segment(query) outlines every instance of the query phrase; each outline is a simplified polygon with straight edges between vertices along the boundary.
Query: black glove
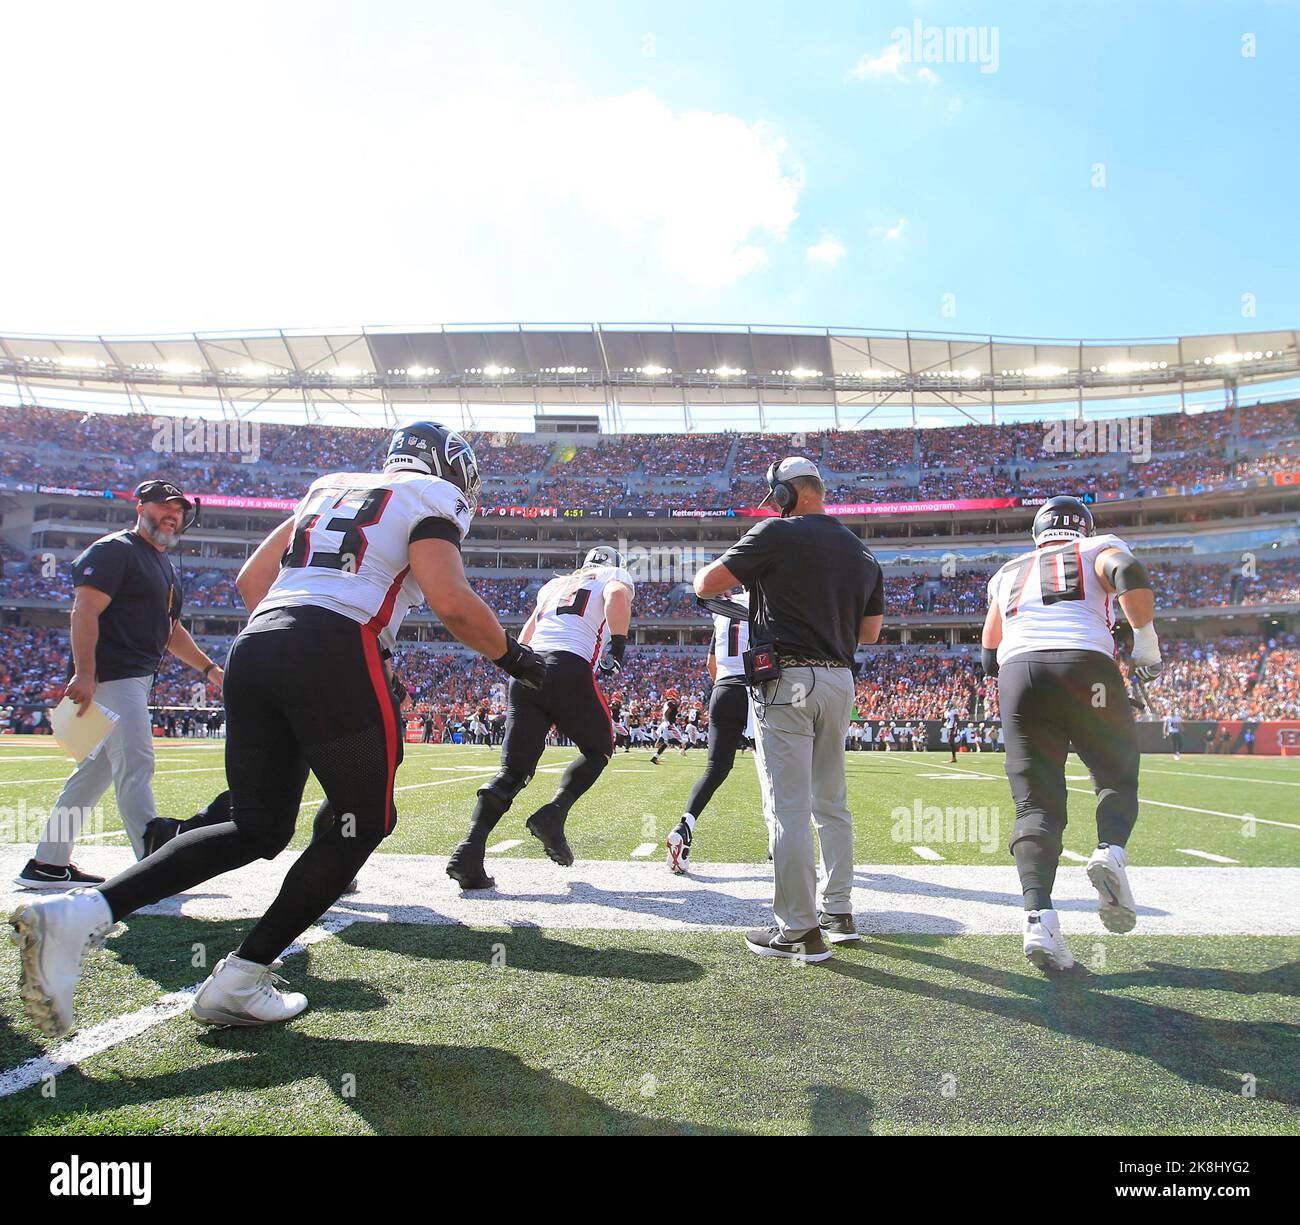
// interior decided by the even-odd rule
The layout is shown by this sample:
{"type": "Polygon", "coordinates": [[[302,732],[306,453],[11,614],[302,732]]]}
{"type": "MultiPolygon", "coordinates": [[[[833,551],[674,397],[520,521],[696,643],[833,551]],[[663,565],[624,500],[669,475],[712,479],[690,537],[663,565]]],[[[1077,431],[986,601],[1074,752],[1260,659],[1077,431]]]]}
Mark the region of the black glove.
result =
{"type": "Polygon", "coordinates": [[[536,690],[541,688],[546,672],[546,666],[540,657],[527,646],[520,643],[510,635],[506,634],[507,649],[503,655],[492,662],[528,688],[536,690]]]}
{"type": "Polygon", "coordinates": [[[610,650],[600,661],[598,666],[601,673],[605,675],[613,675],[620,672],[627,641],[626,635],[620,634],[611,635],[610,650]]]}
{"type": "Polygon", "coordinates": [[[393,674],[390,679],[390,685],[393,693],[399,706],[404,702],[409,695],[409,692],[397,675],[393,674]]]}
{"type": "Polygon", "coordinates": [[[1164,669],[1163,660],[1153,664],[1139,665],[1133,665],[1133,671],[1137,678],[1145,684],[1153,681],[1161,675],[1164,669]]]}

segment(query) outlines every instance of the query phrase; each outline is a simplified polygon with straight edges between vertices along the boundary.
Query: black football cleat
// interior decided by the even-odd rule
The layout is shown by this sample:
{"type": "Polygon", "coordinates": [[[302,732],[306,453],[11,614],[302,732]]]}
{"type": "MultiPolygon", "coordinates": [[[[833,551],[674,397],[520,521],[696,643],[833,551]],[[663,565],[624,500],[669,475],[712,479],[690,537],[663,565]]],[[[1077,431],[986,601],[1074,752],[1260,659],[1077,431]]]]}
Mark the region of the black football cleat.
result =
{"type": "Polygon", "coordinates": [[[447,875],[457,882],[463,890],[490,889],[495,887],[495,880],[485,872],[482,848],[467,841],[458,845],[453,852],[446,867],[447,875]]]}
{"type": "Polygon", "coordinates": [[[564,835],[564,827],[566,815],[553,804],[547,804],[531,816],[526,823],[527,830],[541,842],[548,857],[558,865],[568,867],[574,863],[574,855],[564,835]]]}
{"type": "Polygon", "coordinates": [[[175,819],[159,817],[148,822],[143,833],[144,857],[152,855],[168,843],[182,831],[184,823],[175,819]]]}

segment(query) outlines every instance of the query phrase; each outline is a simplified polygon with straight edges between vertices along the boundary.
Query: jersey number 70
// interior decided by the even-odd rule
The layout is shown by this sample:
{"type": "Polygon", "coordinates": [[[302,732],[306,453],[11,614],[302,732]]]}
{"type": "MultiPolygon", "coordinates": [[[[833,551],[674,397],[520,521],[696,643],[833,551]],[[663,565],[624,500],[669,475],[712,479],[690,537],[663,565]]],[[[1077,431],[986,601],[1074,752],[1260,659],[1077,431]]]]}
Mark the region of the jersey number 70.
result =
{"type": "Polygon", "coordinates": [[[1016,616],[1028,577],[1034,566],[1038,567],[1041,602],[1049,606],[1059,602],[1084,599],[1084,594],[1080,550],[1078,544],[1072,543],[1063,546],[1041,550],[1016,562],[1010,572],[1010,599],[1004,613],[1007,618],[1016,616]]]}

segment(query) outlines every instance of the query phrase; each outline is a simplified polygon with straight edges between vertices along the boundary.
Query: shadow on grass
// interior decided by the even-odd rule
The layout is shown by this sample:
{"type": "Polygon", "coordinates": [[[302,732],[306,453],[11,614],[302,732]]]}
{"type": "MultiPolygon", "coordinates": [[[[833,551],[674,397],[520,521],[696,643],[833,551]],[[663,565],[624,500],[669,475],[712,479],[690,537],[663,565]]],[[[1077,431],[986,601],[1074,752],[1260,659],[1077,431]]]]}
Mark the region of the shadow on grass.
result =
{"type": "Polygon", "coordinates": [[[431,960],[464,961],[488,966],[498,946],[511,969],[573,976],[621,979],[649,983],[676,983],[700,980],[706,972],[697,961],[673,954],[630,948],[595,948],[559,939],[535,927],[516,926],[509,929],[476,929],[446,923],[429,924],[358,922],[338,933],[337,939],[360,948],[373,948],[431,960]]]}
{"type": "MultiPolygon", "coordinates": [[[[41,1127],[94,1132],[96,1116],[108,1111],[170,1103],[180,1118],[157,1117],[157,1125],[171,1131],[257,1131],[257,1116],[223,1115],[210,1101],[196,1106],[192,1121],[186,1119],[186,1100],[229,1093],[264,1094],[268,1103],[291,1098],[304,1078],[319,1079],[341,1106],[355,1113],[380,1135],[469,1134],[599,1135],[604,1134],[739,1134],[662,1119],[646,1118],[617,1108],[499,1048],[318,1038],[279,1026],[261,1030],[221,1030],[202,1035],[198,1042],[231,1055],[221,1061],[150,1076],[120,1076],[105,1084],[87,1078],[74,1068],[59,1076],[57,1100],[46,1100],[31,1092],[4,1103],[0,1130],[11,1134],[41,1127]]],[[[130,1122],[103,1117],[103,1128],[119,1135],[130,1122]]],[[[266,1122],[265,1129],[293,1131],[281,1118],[266,1122]]]]}
{"type": "Polygon", "coordinates": [[[1246,1075],[1255,1077],[1257,1097],[1300,1106],[1300,1025],[1283,1022],[1226,1020],[1199,1015],[1184,1009],[1110,994],[1110,990],[1138,985],[1179,989],[1240,990],[1248,978],[1253,992],[1293,992],[1296,970],[1293,963],[1247,976],[1227,969],[1153,966],[1142,973],[1094,974],[1084,968],[1050,978],[951,957],[934,939],[904,937],[886,941],[877,937],[859,946],[867,954],[957,975],[1005,995],[896,974],[846,957],[825,964],[828,969],[874,987],[911,994],[1047,1030],[1125,1054],[1150,1059],[1184,1081],[1240,1097],[1246,1075]]]}

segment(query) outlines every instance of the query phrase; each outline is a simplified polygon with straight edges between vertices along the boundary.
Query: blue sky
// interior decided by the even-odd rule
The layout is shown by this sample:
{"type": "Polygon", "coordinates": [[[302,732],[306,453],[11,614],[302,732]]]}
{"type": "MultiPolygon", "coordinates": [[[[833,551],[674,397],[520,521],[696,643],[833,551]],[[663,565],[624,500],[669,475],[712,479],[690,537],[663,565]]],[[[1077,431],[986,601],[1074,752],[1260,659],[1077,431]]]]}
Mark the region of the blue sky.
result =
{"type": "Polygon", "coordinates": [[[0,295],[0,329],[19,331],[138,333],[217,329],[527,321],[657,321],[835,325],[1067,337],[1113,337],[1288,328],[1300,325],[1295,207],[1300,194],[1295,66],[1300,49],[1300,5],[1275,3],[644,3],[373,3],[364,4],[10,5],[0,97],[11,147],[0,212],[8,242],[0,295]],[[925,59],[905,46],[919,20],[923,38],[970,26],[983,32],[984,63],[925,59]]]}

